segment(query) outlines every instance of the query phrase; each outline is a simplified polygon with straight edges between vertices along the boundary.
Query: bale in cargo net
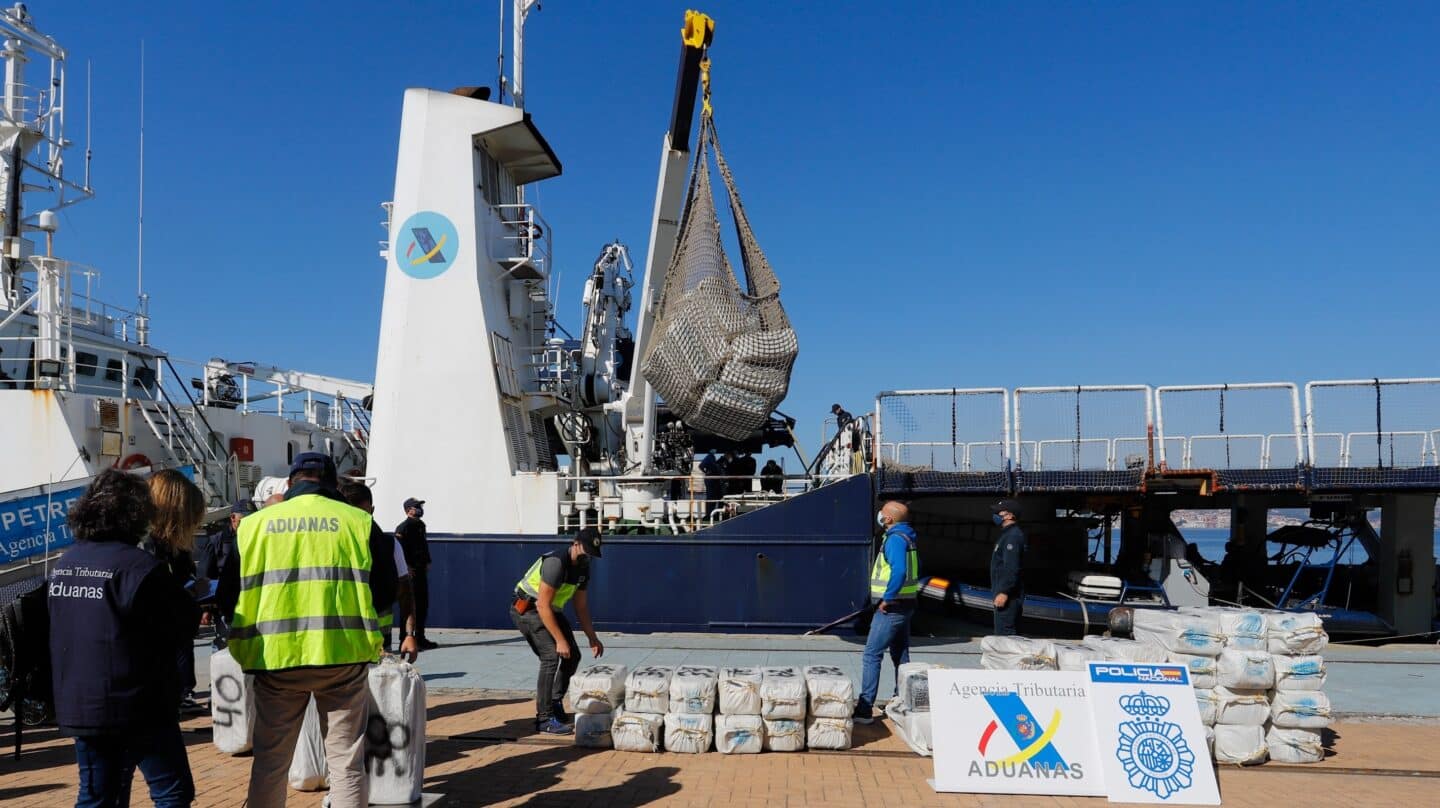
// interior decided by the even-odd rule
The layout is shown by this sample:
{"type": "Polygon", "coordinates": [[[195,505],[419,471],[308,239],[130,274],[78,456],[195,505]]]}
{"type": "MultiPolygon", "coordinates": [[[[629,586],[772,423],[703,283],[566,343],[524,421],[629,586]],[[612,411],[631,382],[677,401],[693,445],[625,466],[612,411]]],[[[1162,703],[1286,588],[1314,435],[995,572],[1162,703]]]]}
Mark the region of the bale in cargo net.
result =
{"type": "Polygon", "coordinates": [[[701,431],[736,440],[744,439],[761,427],[786,394],[798,348],[797,338],[779,300],[779,283],[750,226],[717,137],[711,116],[704,115],[677,245],[662,288],[653,340],[641,370],[646,380],[679,418],[701,431]],[[706,154],[712,148],[727,194],[737,233],[746,285],[743,292],[723,247],[706,154]]]}

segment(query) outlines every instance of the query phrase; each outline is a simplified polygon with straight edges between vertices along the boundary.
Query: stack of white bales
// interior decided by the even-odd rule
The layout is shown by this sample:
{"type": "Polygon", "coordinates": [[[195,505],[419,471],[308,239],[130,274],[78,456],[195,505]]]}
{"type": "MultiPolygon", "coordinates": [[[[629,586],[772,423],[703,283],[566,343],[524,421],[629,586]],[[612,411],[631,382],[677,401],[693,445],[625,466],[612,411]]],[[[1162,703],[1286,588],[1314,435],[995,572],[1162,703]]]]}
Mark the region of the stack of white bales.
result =
{"type": "Polygon", "coordinates": [[[1265,612],[1268,628],[1268,650],[1272,653],[1276,677],[1271,696],[1270,721],[1266,739],[1271,759],[1285,763],[1309,763],[1323,760],[1324,752],[1321,731],[1331,724],[1331,705],[1323,689],[1327,675],[1322,653],[1329,640],[1320,617],[1313,613],[1276,612],[1265,612]]]}
{"type": "Polygon", "coordinates": [[[697,665],[683,665],[676,668],[670,681],[669,708],[664,718],[666,751],[696,754],[710,751],[714,736],[714,712],[716,704],[718,681],[716,667],[697,665]]]}
{"type": "Polygon", "coordinates": [[[897,674],[899,694],[884,708],[902,739],[919,755],[930,757],[933,748],[928,671],[945,667],[923,662],[910,662],[900,665],[897,674]]]}
{"type": "Polygon", "coordinates": [[[807,744],[811,749],[846,750],[851,746],[854,725],[853,716],[857,701],[854,683],[842,670],[834,666],[812,665],[804,668],[804,677],[809,699],[809,718],[807,722],[807,744]]]}
{"type": "Polygon", "coordinates": [[[580,671],[572,677],[567,694],[575,715],[574,726],[576,746],[608,748],[613,745],[611,733],[615,716],[623,707],[628,668],[624,665],[597,664],[580,671]]]}
{"type": "Polygon", "coordinates": [[[1266,758],[1265,727],[1269,709],[1268,689],[1273,686],[1274,670],[1268,651],[1264,616],[1253,610],[1200,607],[1186,607],[1170,615],[1177,625],[1188,624],[1188,641],[1209,651],[1218,646],[1218,654],[1188,654],[1171,647],[1171,661],[1188,665],[1202,720],[1211,739],[1212,755],[1217,762],[1245,765],[1263,763],[1266,758]],[[1218,643],[1202,643],[1200,637],[1212,630],[1218,643]]]}
{"type": "Polygon", "coordinates": [[[663,666],[645,666],[630,672],[625,679],[624,706],[614,711],[610,731],[612,742],[615,750],[637,752],[660,752],[666,722],[665,717],[670,705],[670,689],[674,668],[663,666]]]}
{"type": "Polygon", "coordinates": [[[727,667],[720,670],[718,681],[718,714],[715,718],[715,747],[721,754],[757,754],[764,750],[765,722],[762,716],[761,688],[763,677],[760,667],[727,667]]]}
{"type": "Polygon", "coordinates": [[[761,714],[764,721],[764,747],[766,751],[779,752],[793,752],[804,751],[806,744],[806,730],[805,723],[807,700],[806,682],[799,668],[791,667],[768,667],[763,669],[760,692],[762,705],[761,714]]]}

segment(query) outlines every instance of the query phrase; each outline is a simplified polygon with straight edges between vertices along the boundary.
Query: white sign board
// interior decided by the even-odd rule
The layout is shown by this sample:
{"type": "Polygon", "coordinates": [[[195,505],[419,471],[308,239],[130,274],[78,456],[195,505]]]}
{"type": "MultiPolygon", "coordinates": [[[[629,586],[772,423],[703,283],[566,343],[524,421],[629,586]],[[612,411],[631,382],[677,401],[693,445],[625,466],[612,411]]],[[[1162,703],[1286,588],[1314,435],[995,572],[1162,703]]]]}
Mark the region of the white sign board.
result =
{"type": "Polygon", "coordinates": [[[1088,675],[1095,732],[1111,802],[1220,805],[1217,783],[1187,666],[1183,665],[1090,662],[1088,675]]]}
{"type": "Polygon", "coordinates": [[[936,669],[929,671],[935,777],[932,785],[936,791],[1023,794],[1100,796],[1106,793],[1088,702],[1089,680],[1085,674],[1076,672],[962,670],[936,669]]]}

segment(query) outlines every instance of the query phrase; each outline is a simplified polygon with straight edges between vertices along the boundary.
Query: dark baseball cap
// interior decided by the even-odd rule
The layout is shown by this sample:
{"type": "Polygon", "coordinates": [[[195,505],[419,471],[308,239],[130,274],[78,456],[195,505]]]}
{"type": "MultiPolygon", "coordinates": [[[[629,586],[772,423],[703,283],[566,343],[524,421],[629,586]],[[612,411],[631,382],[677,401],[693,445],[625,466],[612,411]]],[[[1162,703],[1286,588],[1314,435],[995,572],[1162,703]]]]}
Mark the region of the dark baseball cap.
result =
{"type": "Polygon", "coordinates": [[[322,478],[334,480],[337,476],[337,470],[334,462],[328,455],[318,452],[306,452],[296,455],[289,469],[289,475],[293,476],[302,471],[320,471],[322,478]]]}
{"type": "Polygon", "coordinates": [[[412,497],[405,500],[403,504],[403,509],[407,510],[411,508],[420,508],[424,506],[426,500],[422,500],[412,497]]]}
{"type": "Polygon", "coordinates": [[[235,500],[232,504],[231,514],[245,515],[256,511],[253,501],[249,499],[244,498],[235,500]]]}
{"type": "Polygon", "coordinates": [[[587,527],[580,530],[575,539],[580,542],[586,554],[598,558],[602,556],[602,538],[600,533],[595,527],[587,527]]]}
{"type": "Polygon", "coordinates": [[[1003,511],[1007,511],[1015,515],[1019,514],[1019,503],[1016,499],[1002,499],[994,503],[990,506],[990,510],[994,513],[999,513],[1003,511]]]}

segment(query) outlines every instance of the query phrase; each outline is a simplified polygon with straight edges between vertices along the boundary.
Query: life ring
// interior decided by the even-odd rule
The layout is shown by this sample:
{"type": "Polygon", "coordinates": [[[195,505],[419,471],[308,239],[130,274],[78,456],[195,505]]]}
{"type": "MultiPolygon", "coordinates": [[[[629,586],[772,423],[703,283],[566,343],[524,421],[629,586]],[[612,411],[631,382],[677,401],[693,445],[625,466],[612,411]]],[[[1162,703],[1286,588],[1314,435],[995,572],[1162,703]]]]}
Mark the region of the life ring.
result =
{"type": "Polygon", "coordinates": [[[121,470],[131,470],[136,468],[149,467],[153,465],[150,460],[144,453],[133,453],[116,462],[114,467],[121,470]]]}

